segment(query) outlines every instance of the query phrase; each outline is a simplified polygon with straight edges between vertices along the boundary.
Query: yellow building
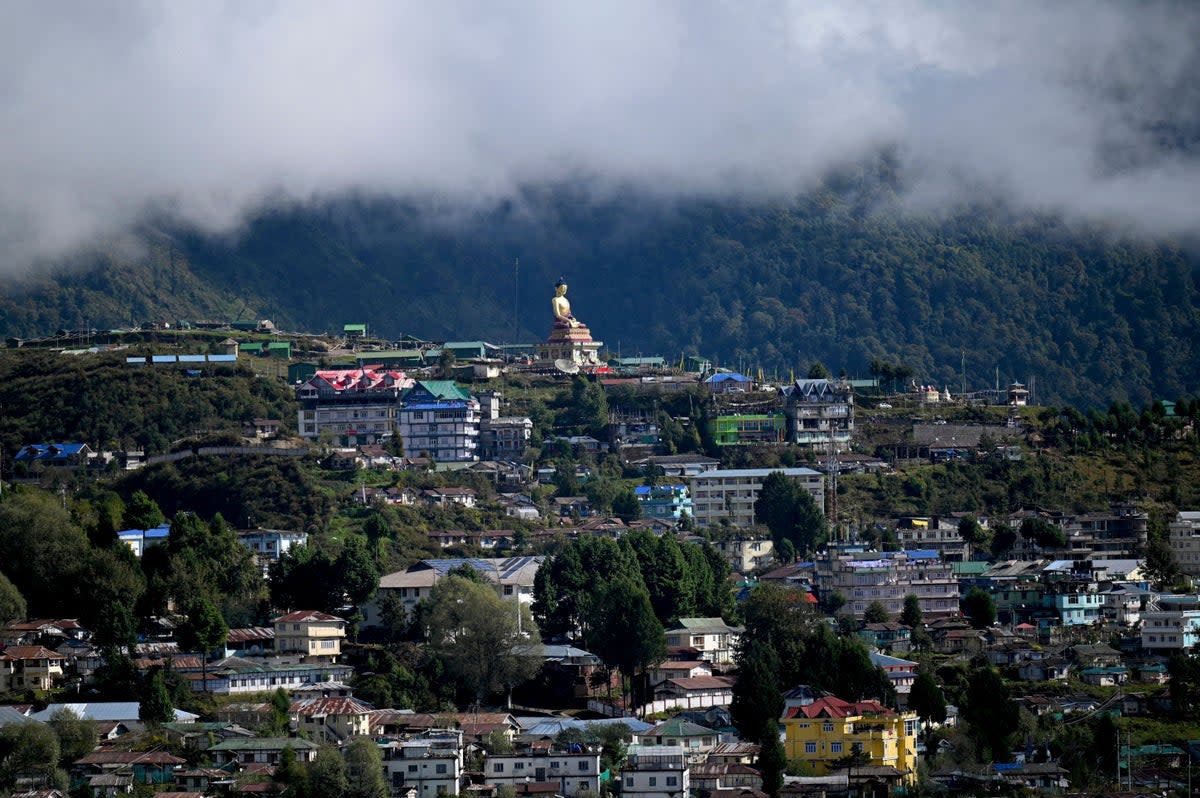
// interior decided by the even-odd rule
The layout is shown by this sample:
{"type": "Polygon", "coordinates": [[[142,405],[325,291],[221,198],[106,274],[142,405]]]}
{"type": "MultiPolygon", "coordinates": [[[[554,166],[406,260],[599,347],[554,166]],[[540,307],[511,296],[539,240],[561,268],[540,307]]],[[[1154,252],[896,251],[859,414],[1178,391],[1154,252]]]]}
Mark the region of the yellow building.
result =
{"type": "Polygon", "coordinates": [[[915,713],[898,714],[875,701],[849,702],[827,695],[808,705],[788,708],[783,720],[786,736],[786,751],[788,760],[799,760],[811,765],[814,775],[827,775],[836,761],[859,751],[870,757],[870,764],[893,767],[900,773],[904,784],[915,784],[917,776],[916,731],[918,718],[915,713]]]}
{"type": "Polygon", "coordinates": [[[297,611],[273,619],[276,651],[281,654],[298,653],[304,656],[306,660],[321,662],[335,662],[341,652],[341,642],[346,637],[345,620],[339,617],[316,611],[297,611]]]}

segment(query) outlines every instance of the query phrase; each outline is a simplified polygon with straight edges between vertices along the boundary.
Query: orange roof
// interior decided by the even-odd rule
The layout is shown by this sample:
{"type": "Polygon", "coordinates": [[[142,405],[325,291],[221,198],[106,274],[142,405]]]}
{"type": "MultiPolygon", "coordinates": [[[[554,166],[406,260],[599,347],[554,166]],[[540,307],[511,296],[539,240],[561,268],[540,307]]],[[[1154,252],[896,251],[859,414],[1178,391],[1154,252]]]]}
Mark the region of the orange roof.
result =
{"type": "Polygon", "coordinates": [[[28,660],[39,659],[62,660],[67,658],[42,646],[8,646],[3,653],[4,657],[15,660],[28,660]]]}

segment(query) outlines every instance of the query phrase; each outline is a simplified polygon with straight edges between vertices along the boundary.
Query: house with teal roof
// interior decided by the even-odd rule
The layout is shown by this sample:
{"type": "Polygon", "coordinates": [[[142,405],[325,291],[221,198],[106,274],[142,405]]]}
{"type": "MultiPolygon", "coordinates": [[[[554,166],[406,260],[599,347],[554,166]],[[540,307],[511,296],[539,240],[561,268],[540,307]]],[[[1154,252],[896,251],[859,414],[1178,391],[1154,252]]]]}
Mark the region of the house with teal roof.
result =
{"type": "Polygon", "coordinates": [[[396,413],[398,433],[403,441],[406,453],[412,456],[427,456],[439,463],[477,461],[480,429],[480,406],[478,401],[464,388],[449,380],[424,380],[416,383],[402,394],[400,406],[396,413]]]}

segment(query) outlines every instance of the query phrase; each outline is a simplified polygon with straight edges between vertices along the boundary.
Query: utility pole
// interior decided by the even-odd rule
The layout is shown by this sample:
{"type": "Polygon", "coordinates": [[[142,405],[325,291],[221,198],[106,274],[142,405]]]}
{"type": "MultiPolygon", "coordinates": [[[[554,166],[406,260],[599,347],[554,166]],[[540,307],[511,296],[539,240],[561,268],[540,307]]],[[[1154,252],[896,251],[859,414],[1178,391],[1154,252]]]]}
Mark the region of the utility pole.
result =
{"type": "Polygon", "coordinates": [[[960,398],[966,394],[965,385],[965,349],[961,351],[960,378],[960,398]]]}
{"type": "Polygon", "coordinates": [[[834,427],[834,421],[831,417],[827,422],[829,434],[829,446],[826,464],[830,489],[827,505],[830,528],[835,540],[840,539],[837,523],[837,487],[838,467],[834,427]]]}

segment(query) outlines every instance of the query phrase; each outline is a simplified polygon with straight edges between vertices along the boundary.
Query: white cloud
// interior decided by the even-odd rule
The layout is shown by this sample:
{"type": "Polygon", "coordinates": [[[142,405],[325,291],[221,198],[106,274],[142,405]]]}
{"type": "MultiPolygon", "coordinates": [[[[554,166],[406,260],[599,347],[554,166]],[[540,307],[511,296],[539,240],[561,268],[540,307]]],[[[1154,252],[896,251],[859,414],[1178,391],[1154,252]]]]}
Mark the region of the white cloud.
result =
{"type": "Polygon", "coordinates": [[[983,193],[1025,208],[1048,210],[1155,235],[1193,230],[1200,218],[1198,38],[1200,7],[1189,3],[1009,2],[1000,4],[627,1],[588,2],[193,2],[6,4],[0,11],[0,257],[10,269],[120,231],[152,210],[169,207],[184,220],[213,229],[228,229],[261,203],[354,191],[436,197],[448,203],[483,203],[509,195],[519,185],[584,176],[601,186],[633,184],[667,196],[782,196],[815,185],[831,170],[893,145],[918,207],[942,208],[983,193]]]}

